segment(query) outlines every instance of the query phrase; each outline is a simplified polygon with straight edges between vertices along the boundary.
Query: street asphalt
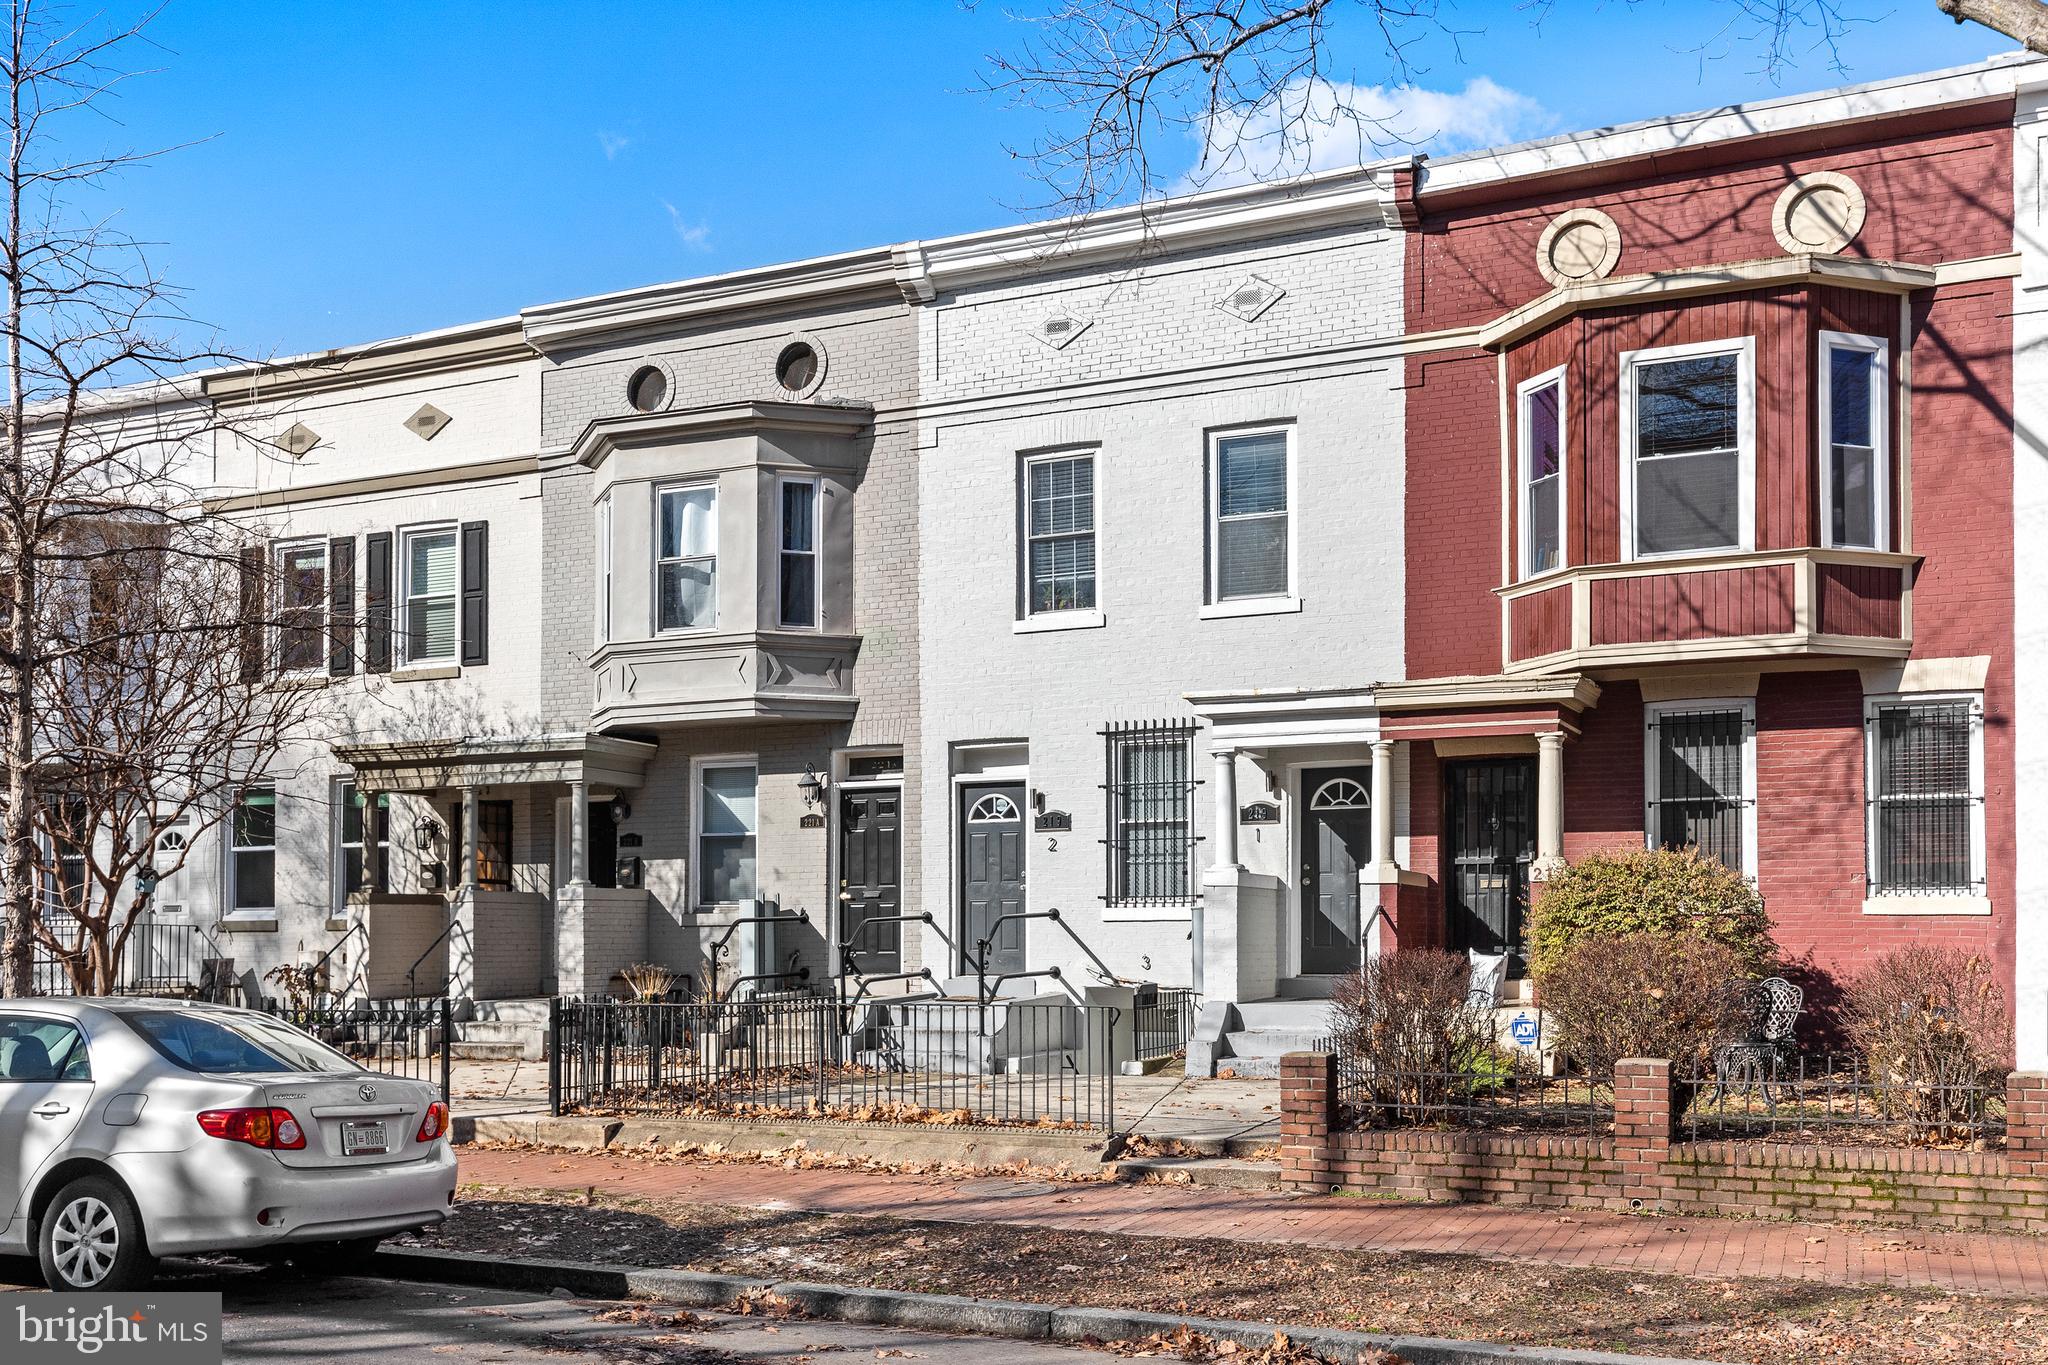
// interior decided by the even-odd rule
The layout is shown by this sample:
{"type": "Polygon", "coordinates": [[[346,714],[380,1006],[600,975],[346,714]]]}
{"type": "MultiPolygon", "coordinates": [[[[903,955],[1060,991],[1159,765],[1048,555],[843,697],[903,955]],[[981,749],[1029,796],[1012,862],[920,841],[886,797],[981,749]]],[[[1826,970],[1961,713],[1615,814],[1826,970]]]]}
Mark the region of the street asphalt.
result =
{"type": "MultiPolygon", "coordinates": [[[[671,1306],[555,1297],[550,1294],[410,1283],[370,1278],[307,1278],[273,1269],[174,1261],[166,1264],[157,1284],[167,1290],[218,1290],[223,1294],[225,1360],[240,1365],[302,1365],[418,1359],[488,1362],[492,1365],[571,1365],[578,1361],[625,1365],[713,1365],[718,1362],[791,1362],[826,1355],[871,1361],[897,1359],[947,1365],[1048,1365],[1103,1360],[1097,1352],[1045,1343],[943,1335],[817,1320],[761,1318],[679,1310],[671,1306]]],[[[0,1259],[0,1293],[41,1290],[33,1265],[26,1261],[0,1259]]]]}

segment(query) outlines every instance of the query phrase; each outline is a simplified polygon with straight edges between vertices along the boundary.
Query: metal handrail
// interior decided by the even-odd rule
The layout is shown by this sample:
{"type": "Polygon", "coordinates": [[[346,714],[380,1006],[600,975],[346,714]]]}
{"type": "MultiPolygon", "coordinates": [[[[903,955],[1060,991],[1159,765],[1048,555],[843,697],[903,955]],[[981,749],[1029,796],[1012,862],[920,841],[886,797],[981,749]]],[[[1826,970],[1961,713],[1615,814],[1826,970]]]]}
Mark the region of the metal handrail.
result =
{"type": "MultiPolygon", "coordinates": [[[[711,943],[707,955],[709,984],[712,998],[718,1000],[729,998],[730,991],[721,996],[718,989],[719,963],[729,952],[730,940],[743,924],[808,923],[808,913],[800,909],[786,913],[778,911],[774,914],[746,916],[731,920],[723,933],[711,943]]],[[[745,980],[784,975],[789,973],[771,973],[738,980],[733,983],[734,989],[745,980]]],[[[803,969],[802,978],[808,980],[808,969],[803,969]]]]}
{"type": "MultiPolygon", "coordinates": [[[[416,973],[418,968],[437,947],[450,937],[458,922],[455,916],[451,913],[444,927],[418,956],[408,969],[407,976],[407,998],[417,998],[416,985],[416,973]]],[[[444,981],[443,991],[445,995],[446,986],[444,981]]]]}
{"type": "MultiPolygon", "coordinates": [[[[986,1005],[991,999],[988,988],[987,955],[999,927],[1008,921],[1017,920],[1047,919],[1059,925],[1092,962],[1105,980],[1114,984],[1119,979],[1089,945],[1065,922],[1059,909],[1054,907],[1038,912],[1009,912],[997,917],[987,926],[987,937],[978,940],[976,961],[977,993],[986,1005]]],[[[1061,976],[1056,968],[1045,972],[1026,972],[1006,974],[997,978],[998,987],[1003,980],[1043,975],[1059,980],[1061,976]]]]}
{"type": "MultiPolygon", "coordinates": [[[[363,934],[366,946],[368,939],[366,926],[362,921],[358,920],[312,964],[307,977],[308,985],[321,979],[330,959],[358,933],[363,934]]],[[[335,994],[329,990],[328,995],[335,994]]]]}
{"type": "Polygon", "coordinates": [[[800,981],[808,981],[810,977],[810,967],[799,967],[792,970],[751,974],[736,978],[723,995],[714,994],[714,1002],[719,1003],[729,1002],[739,987],[752,981],[781,980],[793,977],[800,981]]]}

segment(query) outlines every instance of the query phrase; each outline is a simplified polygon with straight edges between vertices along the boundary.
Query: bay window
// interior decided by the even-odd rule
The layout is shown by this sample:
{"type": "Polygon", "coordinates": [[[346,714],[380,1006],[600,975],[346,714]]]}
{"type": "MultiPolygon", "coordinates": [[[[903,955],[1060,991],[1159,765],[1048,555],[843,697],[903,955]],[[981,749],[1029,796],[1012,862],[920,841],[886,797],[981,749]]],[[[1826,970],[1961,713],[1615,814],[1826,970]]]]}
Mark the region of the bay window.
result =
{"type": "Polygon", "coordinates": [[[1822,456],[1820,487],[1822,543],[1833,547],[1883,550],[1887,546],[1889,461],[1887,415],[1889,407],[1888,351],[1884,339],[1833,332],[1821,333],[1818,411],[1822,456]]]}
{"type": "Polygon", "coordinates": [[[778,485],[779,542],[778,561],[778,624],[790,628],[816,628],[819,624],[818,523],[819,495],[817,482],[807,479],[782,479],[778,485]]]}
{"type": "Polygon", "coordinates": [[[716,625],[717,563],[717,488],[702,485],[662,489],[658,495],[656,593],[658,631],[710,629],[716,625]]]}
{"type": "Polygon", "coordinates": [[[1563,557],[1563,531],[1564,367],[1560,366],[1523,383],[1518,392],[1521,577],[1534,577],[1559,567],[1563,557]]]}
{"type": "Polygon", "coordinates": [[[1637,559],[1751,548],[1754,543],[1754,343],[1745,338],[1624,353],[1622,360],[1622,409],[1623,549],[1628,558],[1637,559]]]}

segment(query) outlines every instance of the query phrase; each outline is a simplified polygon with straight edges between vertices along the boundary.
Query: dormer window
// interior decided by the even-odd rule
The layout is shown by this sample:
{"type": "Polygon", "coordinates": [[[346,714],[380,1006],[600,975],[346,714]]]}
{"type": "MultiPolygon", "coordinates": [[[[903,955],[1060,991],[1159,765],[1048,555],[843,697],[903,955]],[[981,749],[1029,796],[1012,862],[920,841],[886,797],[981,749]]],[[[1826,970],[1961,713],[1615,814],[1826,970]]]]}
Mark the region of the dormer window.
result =
{"type": "Polygon", "coordinates": [[[1889,514],[1887,498],[1889,460],[1887,415],[1889,390],[1887,345],[1879,338],[1828,331],[1820,335],[1819,428],[1823,437],[1820,517],[1823,543],[1833,548],[1887,549],[1889,514]]]}
{"type": "Polygon", "coordinates": [[[1535,577],[1560,567],[1563,557],[1563,423],[1564,367],[1560,366],[1524,383],[1518,391],[1518,428],[1520,435],[1520,558],[1523,578],[1535,577]]]}
{"type": "Polygon", "coordinates": [[[1639,559],[1747,549],[1754,544],[1754,342],[1750,337],[1623,353],[1622,359],[1622,413],[1623,547],[1629,558],[1639,559]]]}

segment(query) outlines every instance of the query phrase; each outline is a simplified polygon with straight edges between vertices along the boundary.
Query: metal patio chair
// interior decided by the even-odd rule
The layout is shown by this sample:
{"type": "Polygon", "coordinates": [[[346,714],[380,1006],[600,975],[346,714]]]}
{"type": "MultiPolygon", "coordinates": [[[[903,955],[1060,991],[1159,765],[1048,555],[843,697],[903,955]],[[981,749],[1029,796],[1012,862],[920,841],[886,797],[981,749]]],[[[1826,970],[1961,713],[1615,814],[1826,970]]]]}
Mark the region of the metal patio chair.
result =
{"type": "Polygon", "coordinates": [[[1774,1086],[1780,1085],[1787,1067],[1797,1059],[1796,1026],[1803,1009],[1803,989],[1783,978],[1775,977],[1760,981],[1731,983],[1741,1021],[1741,1034],[1716,1046],[1713,1056],[1717,1098],[1733,1091],[1761,1094],[1767,1106],[1775,1106],[1774,1086]]]}

